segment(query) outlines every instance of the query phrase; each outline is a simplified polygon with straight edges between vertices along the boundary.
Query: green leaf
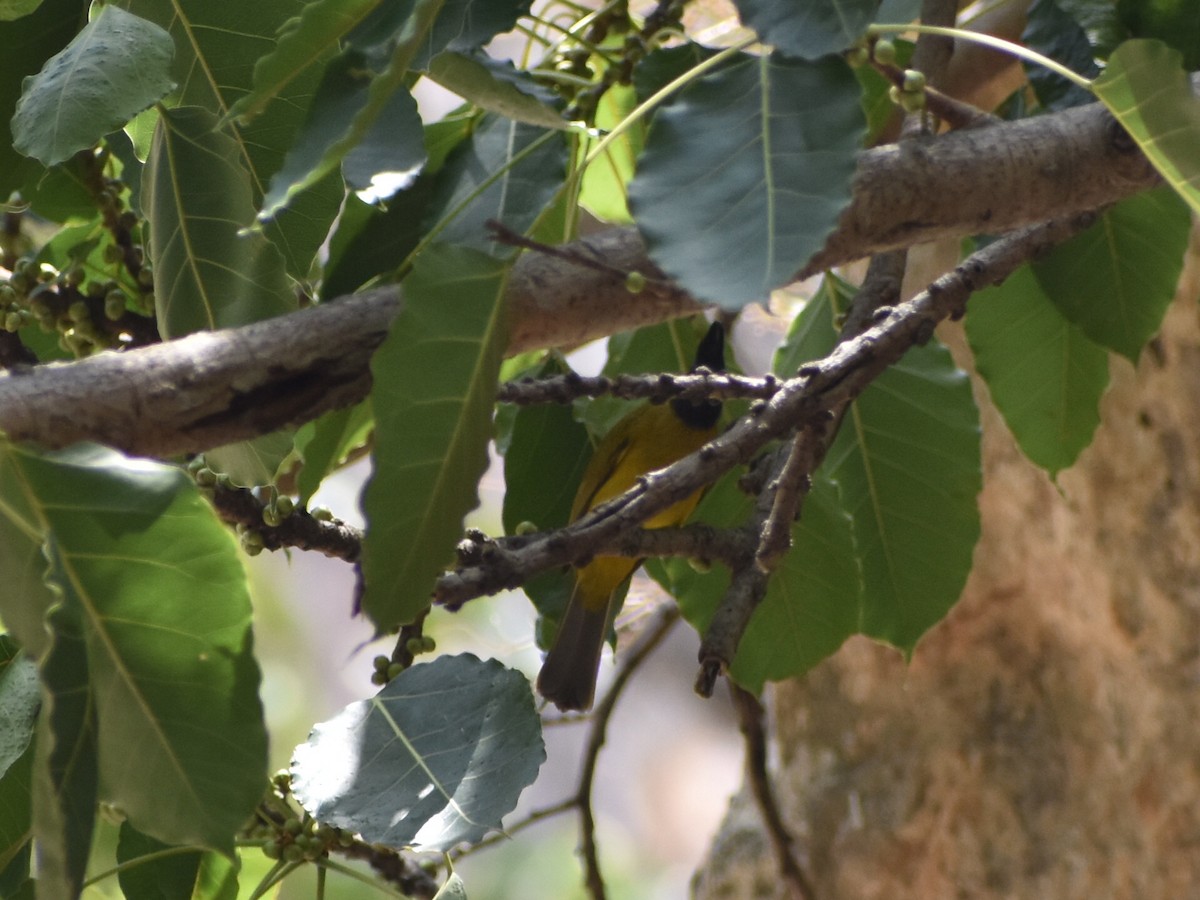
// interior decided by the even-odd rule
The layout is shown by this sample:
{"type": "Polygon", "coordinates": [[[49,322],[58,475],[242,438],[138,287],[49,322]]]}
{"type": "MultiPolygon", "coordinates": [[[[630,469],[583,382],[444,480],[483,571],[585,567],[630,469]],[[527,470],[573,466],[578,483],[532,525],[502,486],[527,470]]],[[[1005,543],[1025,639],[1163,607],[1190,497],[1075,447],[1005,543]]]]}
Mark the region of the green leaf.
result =
{"type": "Polygon", "coordinates": [[[70,157],[73,153],[92,146],[163,96],[175,86],[168,71],[174,48],[170,36],[159,27],[112,5],[105,5],[94,20],[84,27],[65,49],[50,59],[39,73],[26,81],[12,121],[14,148],[49,167],[70,157]]]}
{"type": "Polygon", "coordinates": [[[810,60],[848,49],[862,37],[880,5],[879,0],[808,0],[804,3],[781,3],[774,0],[733,0],[743,23],[756,31],[763,41],[788,55],[810,60]]]}
{"type": "Polygon", "coordinates": [[[33,737],[35,724],[40,703],[40,691],[35,661],[20,651],[19,647],[8,635],[0,634],[0,779],[26,751],[33,737]]]}
{"type": "MultiPolygon", "coordinates": [[[[56,706],[94,689],[101,796],[124,811],[137,829],[171,844],[192,844],[228,852],[233,835],[259,800],[266,772],[266,737],[257,693],[259,673],[253,657],[247,582],[235,541],[187,476],[177,468],[127,458],[87,444],[44,456],[9,444],[0,446],[0,471],[21,484],[54,556],[50,579],[62,593],[64,604],[54,615],[78,618],[78,635],[68,619],[59,631],[70,644],[69,659],[86,668],[85,677],[71,670],[67,689],[60,698],[43,665],[43,681],[48,683],[50,719],[53,723],[56,706]]],[[[52,730],[44,752],[57,754],[62,743],[52,730]]],[[[86,734],[81,712],[70,717],[77,734],[86,734]]]]}
{"type": "Polygon", "coordinates": [[[301,504],[307,504],[326,476],[344,463],[352,452],[365,446],[374,427],[370,404],[364,401],[352,407],[335,410],[325,414],[314,422],[307,423],[296,432],[295,448],[303,460],[303,467],[297,481],[301,504]]]}
{"type": "Polygon", "coordinates": [[[193,850],[170,852],[176,848],[143,834],[124,821],[120,828],[117,849],[117,863],[131,865],[118,873],[121,890],[129,900],[173,900],[178,897],[193,900],[237,900],[238,891],[236,866],[229,858],[210,851],[193,850]]]}
{"type": "MultiPolygon", "coordinates": [[[[550,403],[521,406],[515,414],[511,437],[504,459],[505,491],[502,516],[505,531],[513,535],[521,522],[532,522],[541,530],[560,528],[568,523],[575,492],[592,451],[592,445],[587,429],[577,422],[568,405],[550,403]]],[[[558,357],[551,357],[531,375],[536,379],[568,373],[571,369],[558,357]]]]}
{"type": "Polygon", "coordinates": [[[381,5],[382,0],[316,0],[303,5],[298,16],[283,23],[269,53],[258,57],[253,73],[253,90],[243,95],[229,110],[228,116],[250,121],[262,112],[272,100],[284,96],[289,85],[308,77],[316,80],[325,64],[339,51],[341,40],[365,20],[372,11],[381,5]]]}
{"type": "Polygon", "coordinates": [[[32,745],[22,758],[21,763],[12,773],[0,782],[0,843],[0,895],[7,900],[35,900],[33,882],[29,877],[32,854],[31,809],[30,801],[31,789],[31,767],[34,751],[32,745]],[[18,787],[14,778],[19,768],[22,776],[22,781],[18,787]]]}
{"type": "MultiPolygon", "coordinates": [[[[168,30],[177,46],[173,72],[180,86],[171,105],[203,107],[227,126],[222,129],[236,144],[236,154],[229,163],[246,171],[251,179],[253,207],[258,208],[269,180],[281,166],[302,122],[321,74],[318,69],[303,72],[290,80],[253,122],[231,127],[231,109],[252,87],[252,63],[273,45],[278,30],[307,7],[304,0],[258,0],[240,5],[232,15],[229,5],[205,0],[128,0],[130,9],[168,30]]],[[[332,172],[292,198],[289,207],[262,229],[283,255],[290,276],[302,280],[308,277],[315,254],[326,238],[344,193],[339,174],[332,172]]]]}
{"type": "MultiPolygon", "coordinates": [[[[91,848],[98,794],[96,715],[94,689],[87,668],[87,655],[79,609],[69,601],[51,612],[47,619],[50,647],[40,662],[44,704],[39,718],[32,786],[33,830],[38,849],[39,876],[38,895],[48,897],[78,897],[91,848]]],[[[52,575],[61,576],[60,558],[52,540],[48,546],[52,575]]],[[[126,746],[125,761],[133,760],[126,746]]]]}
{"type": "Polygon", "coordinates": [[[485,223],[491,218],[520,233],[530,227],[559,191],[565,174],[567,152],[559,134],[486,113],[479,121],[470,138],[451,153],[437,179],[437,187],[426,222],[445,227],[436,235],[440,241],[473,247],[490,252],[511,252],[491,241],[485,223]]]}
{"type": "MultiPolygon", "coordinates": [[[[404,82],[411,62],[421,48],[444,0],[416,0],[411,17],[407,19],[394,44],[365,51],[353,46],[348,47],[326,68],[304,122],[281,168],[272,178],[259,218],[270,219],[298,192],[316,183],[340,164],[347,154],[369,134],[382,114],[394,108],[393,93],[407,90],[404,82]]],[[[406,130],[409,145],[405,157],[411,157],[419,144],[423,152],[422,134],[418,127],[406,130]]]]}
{"type": "Polygon", "coordinates": [[[499,34],[513,29],[520,18],[529,14],[532,4],[531,0],[445,0],[444,5],[430,34],[425,53],[421,58],[421,68],[425,67],[435,54],[444,48],[452,51],[466,52],[482,46],[499,34]]]}
{"type": "Polygon", "coordinates": [[[1109,381],[1108,354],[1065,319],[1041,289],[1029,266],[1017,270],[1003,284],[980,291],[971,299],[966,320],[966,333],[972,349],[977,371],[986,383],[992,399],[1024,453],[1032,461],[1054,475],[1073,464],[1081,451],[1089,445],[1100,420],[1099,401],[1109,381]]]}
{"type": "MultiPolygon", "coordinates": [[[[644,146],[645,124],[637,123],[627,130],[615,141],[609,144],[604,153],[587,167],[583,176],[579,199],[582,206],[602,221],[619,224],[629,224],[633,222],[628,207],[628,186],[635,173],[636,161],[644,146]]],[[[633,87],[615,84],[606,91],[600,99],[596,112],[596,129],[603,131],[610,130],[626,118],[637,105],[637,95],[633,87]]],[[[591,150],[592,142],[581,142],[581,156],[591,150]]]]}
{"type": "Polygon", "coordinates": [[[431,80],[480,108],[510,119],[539,127],[560,130],[569,129],[570,125],[553,106],[558,102],[554,94],[538,83],[526,72],[518,70],[508,61],[494,60],[482,53],[460,53],[445,51],[432,58],[427,75],[431,80]]]}
{"type": "Polygon", "coordinates": [[[410,621],[428,606],[435,576],[452,562],[454,545],[461,537],[463,516],[478,504],[477,482],[487,466],[493,404],[500,362],[506,342],[504,306],[501,299],[507,271],[499,262],[466,248],[436,245],[423,253],[404,285],[403,307],[372,361],[373,386],[371,401],[376,423],[375,467],[362,501],[368,524],[364,547],[363,570],[366,586],[363,606],[381,632],[410,621]]]}
{"type": "Polygon", "coordinates": [[[934,343],[913,349],[883,375],[851,406],[822,470],[839,485],[843,506],[853,517],[855,540],[863,572],[865,602],[859,626],[862,633],[910,652],[922,634],[942,619],[957,600],[966,581],[980,528],[976,499],[981,487],[979,418],[965,374],[955,368],[946,349],[934,343]]]}
{"type": "Polygon", "coordinates": [[[19,19],[35,12],[44,0],[0,0],[0,20],[9,21],[19,19]]]}
{"type": "Polygon", "coordinates": [[[1124,200],[1103,212],[1094,226],[1035,261],[1032,268],[1043,291],[1067,320],[1078,326],[1091,340],[1129,358],[1135,364],[1143,346],[1159,329],[1166,310],[1174,296],[1192,223],[1186,206],[1170,190],[1163,188],[1124,200]]]}
{"type": "Polygon", "coordinates": [[[389,196],[412,183],[426,163],[423,126],[414,97],[406,90],[397,90],[391,96],[382,112],[353,148],[348,151],[342,161],[342,173],[348,186],[354,190],[372,189],[379,196],[389,196]]]}
{"type": "Polygon", "coordinates": [[[397,676],[371,700],[349,704],[335,718],[316,725],[308,741],[296,748],[291,765],[293,793],[316,820],[360,834],[366,841],[392,847],[447,851],[458,844],[478,842],[490,830],[499,828],[502,816],[512,809],[522,791],[533,781],[545,756],[539,720],[526,676],[495,661],[462,654],[415,665],[397,676]]]}
{"type": "Polygon", "coordinates": [[[656,114],[637,175],[630,187],[630,203],[653,260],[693,295],[735,310],[785,284],[822,245],[850,197],[850,181],[864,128],[858,82],[850,68],[838,57],[812,63],[768,57],[748,57],[692,84],[675,103],[656,114]]]}
{"type": "MultiPolygon", "coordinates": [[[[1029,9],[1021,42],[1026,46],[1064,65],[1087,78],[1094,78],[1100,71],[1095,61],[1093,49],[1082,26],[1054,0],[1034,0],[1029,9]]],[[[1025,62],[1026,75],[1042,107],[1052,111],[1092,102],[1089,92],[1039,65],[1025,62]]]]}
{"type": "Polygon", "coordinates": [[[229,475],[234,484],[241,486],[271,485],[278,475],[281,464],[287,459],[294,449],[295,432],[289,429],[205,451],[205,462],[216,472],[229,475]]]}
{"type": "MultiPolygon", "coordinates": [[[[792,530],[793,545],[772,575],[767,594],[756,610],[740,643],[730,673],[739,684],[757,694],[766,682],[799,676],[838,649],[858,628],[863,604],[862,591],[849,515],[840,508],[836,486],[818,475],[805,501],[800,520],[792,530]]],[[[686,560],[665,560],[666,589],[678,598],[684,617],[703,634],[730,584],[729,572],[721,566],[701,575],[686,560]]],[[[737,473],[722,480],[705,496],[693,519],[709,524],[730,527],[743,523],[753,503],[736,487],[737,473]]]]}
{"type": "Polygon", "coordinates": [[[1200,158],[1194,150],[1200,143],[1200,99],[1193,93],[1187,73],[1182,69],[1180,53],[1155,40],[1138,39],[1124,42],[1113,52],[1103,73],[1093,83],[1093,91],[1123,126],[1163,177],[1188,204],[1194,214],[1200,214],[1200,158]]]}
{"type": "Polygon", "coordinates": [[[1117,0],[1118,15],[1133,37],[1160,39],[1183,54],[1183,66],[1188,72],[1200,68],[1200,9],[1193,0],[1117,0]]]}
{"type": "Polygon", "coordinates": [[[44,531],[36,506],[36,498],[28,493],[18,471],[0,464],[0,570],[4,576],[5,588],[0,593],[0,618],[26,651],[35,659],[40,659],[48,647],[48,638],[45,628],[45,617],[57,598],[45,582],[46,559],[43,551],[44,531]]]}
{"type": "Polygon", "coordinates": [[[289,286],[281,253],[260,232],[243,230],[255,219],[248,173],[237,165],[236,142],[216,128],[216,119],[205,110],[191,107],[162,111],[151,155],[144,170],[144,205],[149,223],[159,329],[165,339],[201,330],[230,327],[268,318],[296,309],[296,298],[289,286]]]}

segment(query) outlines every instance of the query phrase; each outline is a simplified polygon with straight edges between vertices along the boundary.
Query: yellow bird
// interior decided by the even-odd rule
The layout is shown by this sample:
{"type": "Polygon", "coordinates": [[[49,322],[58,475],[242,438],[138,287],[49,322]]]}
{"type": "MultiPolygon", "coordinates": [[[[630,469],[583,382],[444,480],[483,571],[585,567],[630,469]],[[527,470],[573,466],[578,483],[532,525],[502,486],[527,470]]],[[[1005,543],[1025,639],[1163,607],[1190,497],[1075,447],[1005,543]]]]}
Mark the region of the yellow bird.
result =
{"type": "MultiPolygon", "coordinates": [[[[573,503],[571,521],[632,488],[641,476],[665,467],[690,454],[717,435],[721,406],[720,400],[703,399],[695,401],[676,399],[667,404],[642,406],[619,421],[599,443],[585,471],[573,503]]],[[[586,710],[592,705],[603,644],[616,611],[614,602],[616,592],[642,562],[627,557],[599,556],[578,570],[565,615],[538,677],[538,691],[562,710],[586,710]]],[[[724,369],[724,328],[714,322],[698,347],[693,370],[702,366],[717,372],[724,369]]],[[[645,521],[647,529],[681,525],[695,509],[703,492],[698,491],[645,521]]]]}

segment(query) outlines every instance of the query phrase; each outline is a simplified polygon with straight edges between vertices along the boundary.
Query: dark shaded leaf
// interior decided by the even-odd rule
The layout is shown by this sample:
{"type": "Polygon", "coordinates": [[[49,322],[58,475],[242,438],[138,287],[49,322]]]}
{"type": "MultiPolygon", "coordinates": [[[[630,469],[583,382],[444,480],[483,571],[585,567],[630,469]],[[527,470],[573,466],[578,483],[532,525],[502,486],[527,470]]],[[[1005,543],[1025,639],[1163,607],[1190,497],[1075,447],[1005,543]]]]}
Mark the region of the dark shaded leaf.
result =
{"type": "Polygon", "coordinates": [[[694,295],[735,310],[752,301],[764,301],[771,290],[787,282],[822,245],[850,197],[850,181],[865,125],[858,104],[861,89],[851,69],[837,57],[814,63],[786,61],[773,57],[747,57],[691,85],[673,105],[659,111],[651,128],[637,176],[630,186],[630,203],[653,260],[694,295]]]}

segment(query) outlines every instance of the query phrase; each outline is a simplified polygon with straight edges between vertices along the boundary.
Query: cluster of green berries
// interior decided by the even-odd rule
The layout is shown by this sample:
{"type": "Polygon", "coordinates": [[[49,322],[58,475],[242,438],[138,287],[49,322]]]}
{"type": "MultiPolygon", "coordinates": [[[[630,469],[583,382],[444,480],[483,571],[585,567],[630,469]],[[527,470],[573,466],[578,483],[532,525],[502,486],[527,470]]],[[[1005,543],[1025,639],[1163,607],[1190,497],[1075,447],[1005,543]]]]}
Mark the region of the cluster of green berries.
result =
{"type": "Polygon", "coordinates": [[[277,822],[260,822],[250,833],[250,837],[263,840],[262,849],[267,858],[289,862],[311,861],[327,856],[331,849],[351,847],[355,840],[354,834],[327,824],[320,824],[306,813],[297,815],[288,801],[290,793],[290,774],[285,770],[277,773],[272,779],[272,798],[269,802],[283,818],[277,822]]]}
{"type": "MultiPolygon", "coordinates": [[[[46,332],[58,332],[60,348],[76,357],[119,345],[118,330],[105,326],[104,320],[116,322],[125,317],[128,307],[127,295],[116,281],[87,281],[84,269],[77,265],[60,271],[47,263],[38,263],[29,257],[18,260],[9,279],[0,284],[0,322],[8,333],[15,332],[35,322],[46,332]]],[[[138,300],[147,313],[153,309],[153,295],[147,290],[138,300]]],[[[138,274],[139,287],[145,282],[152,284],[154,274],[145,266],[138,274]]],[[[110,249],[121,251],[114,244],[110,249]]]]}
{"type": "Polygon", "coordinates": [[[313,861],[326,856],[334,847],[349,848],[355,841],[353,833],[325,824],[318,824],[310,817],[306,815],[302,817],[289,816],[269,839],[262,844],[262,852],[270,859],[290,862],[313,861]]]}
{"type": "MultiPolygon", "coordinates": [[[[385,685],[394,679],[404,670],[405,666],[389,657],[381,654],[374,657],[371,679],[372,683],[379,686],[385,685]]],[[[409,638],[405,644],[405,648],[410,656],[414,657],[424,654],[432,653],[436,648],[436,641],[430,635],[423,635],[409,638]]]]}

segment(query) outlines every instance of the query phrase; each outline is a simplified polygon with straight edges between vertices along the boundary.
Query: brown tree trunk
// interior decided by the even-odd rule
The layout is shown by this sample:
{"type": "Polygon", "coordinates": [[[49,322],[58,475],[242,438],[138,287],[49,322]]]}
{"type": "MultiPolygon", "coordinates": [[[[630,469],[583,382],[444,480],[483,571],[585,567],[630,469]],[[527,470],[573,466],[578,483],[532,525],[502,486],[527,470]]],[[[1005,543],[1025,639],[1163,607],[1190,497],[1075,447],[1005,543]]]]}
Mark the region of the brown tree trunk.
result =
{"type": "MultiPolygon", "coordinates": [[[[1200,316],[1196,246],[1161,338],[1143,354],[1139,369],[1113,358],[1113,385],[1103,401],[1103,422],[1094,443],[1056,485],[1022,457],[982,388],[976,391],[984,411],[983,535],[966,592],[950,616],[920,643],[909,665],[893,651],[857,638],[803,680],[777,687],[773,699],[778,791],[819,900],[970,898],[1183,898],[1200,892],[1200,316]]],[[[700,898],[784,897],[758,818],[739,797],[695,886],[700,898]]]]}

